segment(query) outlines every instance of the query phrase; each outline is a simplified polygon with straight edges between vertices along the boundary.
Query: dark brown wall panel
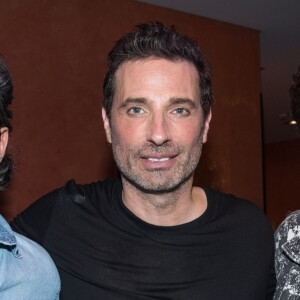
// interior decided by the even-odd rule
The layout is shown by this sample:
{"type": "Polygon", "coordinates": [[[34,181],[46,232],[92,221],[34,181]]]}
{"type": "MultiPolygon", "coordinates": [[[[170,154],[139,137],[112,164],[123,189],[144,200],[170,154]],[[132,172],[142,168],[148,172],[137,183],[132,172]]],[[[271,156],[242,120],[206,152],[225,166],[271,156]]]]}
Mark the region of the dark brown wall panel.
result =
{"type": "Polygon", "coordinates": [[[265,145],[265,183],[266,193],[267,215],[269,219],[272,223],[274,228],[278,226],[288,214],[289,212],[300,209],[299,185],[300,179],[300,138],[297,139],[276,143],[265,145]]]}
{"type": "Polygon", "coordinates": [[[179,30],[195,38],[201,45],[211,64],[216,102],[213,112],[213,119],[208,143],[205,147],[202,162],[196,173],[196,183],[213,187],[248,198],[262,206],[261,141],[259,95],[260,91],[259,56],[259,35],[257,31],[212,20],[128,0],[25,0],[0,0],[0,52],[6,56],[15,83],[14,126],[11,142],[11,149],[16,159],[16,168],[15,177],[10,189],[1,194],[1,211],[9,219],[27,206],[39,196],[54,188],[63,185],[69,178],[74,178],[79,182],[93,181],[109,176],[117,176],[109,147],[105,140],[100,111],[102,94],[101,87],[106,67],[106,55],[116,39],[125,32],[133,28],[136,23],[154,20],[160,20],[168,24],[175,24],[179,30]]]}

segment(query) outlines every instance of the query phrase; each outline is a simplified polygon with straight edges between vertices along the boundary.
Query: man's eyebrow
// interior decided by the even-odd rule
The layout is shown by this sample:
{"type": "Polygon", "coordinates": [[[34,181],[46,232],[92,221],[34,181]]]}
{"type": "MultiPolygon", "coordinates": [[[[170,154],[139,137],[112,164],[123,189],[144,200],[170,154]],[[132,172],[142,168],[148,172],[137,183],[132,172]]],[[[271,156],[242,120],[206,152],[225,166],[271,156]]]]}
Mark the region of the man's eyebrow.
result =
{"type": "MultiPolygon", "coordinates": [[[[192,108],[196,108],[197,105],[196,105],[195,101],[192,100],[188,98],[174,97],[173,96],[170,100],[170,105],[184,105],[182,104],[188,105],[192,108]]],[[[144,104],[148,101],[147,99],[143,97],[134,98],[128,97],[130,98],[126,98],[124,102],[120,104],[120,109],[125,108],[131,104],[144,104]]]]}
{"type": "Polygon", "coordinates": [[[191,108],[195,108],[196,106],[196,105],[195,101],[192,100],[188,98],[171,98],[170,101],[171,105],[175,105],[186,104],[190,106],[191,108]]]}
{"type": "Polygon", "coordinates": [[[139,98],[132,98],[128,97],[130,98],[126,98],[124,102],[121,103],[120,108],[122,108],[126,107],[131,104],[142,104],[146,103],[146,98],[141,97],[139,98]]]}

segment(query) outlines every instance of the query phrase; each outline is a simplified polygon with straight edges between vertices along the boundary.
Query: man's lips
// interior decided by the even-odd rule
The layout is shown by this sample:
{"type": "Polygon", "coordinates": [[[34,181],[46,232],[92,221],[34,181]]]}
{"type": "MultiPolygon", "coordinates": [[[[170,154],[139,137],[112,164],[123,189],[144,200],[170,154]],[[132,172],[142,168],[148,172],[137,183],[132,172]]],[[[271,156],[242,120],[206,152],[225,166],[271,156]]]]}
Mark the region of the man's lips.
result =
{"type": "Polygon", "coordinates": [[[152,162],[161,162],[166,161],[170,159],[170,157],[156,158],[150,157],[146,159],[152,162]]]}
{"type": "Polygon", "coordinates": [[[142,156],[143,161],[145,166],[148,168],[153,169],[151,168],[167,169],[171,167],[175,162],[175,159],[177,155],[171,154],[149,154],[151,155],[142,156]]]}
{"type": "Polygon", "coordinates": [[[151,154],[141,155],[142,160],[143,159],[149,160],[154,162],[157,161],[166,161],[175,157],[179,155],[176,153],[149,153],[151,154]]]}

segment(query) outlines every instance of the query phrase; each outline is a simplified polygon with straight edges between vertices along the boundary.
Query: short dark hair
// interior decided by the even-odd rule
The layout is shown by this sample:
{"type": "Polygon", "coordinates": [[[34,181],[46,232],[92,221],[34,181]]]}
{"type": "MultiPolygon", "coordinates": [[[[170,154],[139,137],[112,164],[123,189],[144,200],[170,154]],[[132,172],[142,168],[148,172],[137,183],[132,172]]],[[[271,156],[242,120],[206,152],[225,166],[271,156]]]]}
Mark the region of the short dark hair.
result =
{"type": "Polygon", "coordinates": [[[206,61],[197,43],[189,37],[179,34],[176,30],[174,26],[167,27],[160,22],[151,22],[153,23],[140,24],[136,26],[136,30],[126,34],[118,40],[108,56],[108,70],[105,77],[103,87],[104,100],[103,105],[108,116],[111,116],[112,103],[115,92],[115,74],[120,65],[127,61],[133,61],[153,57],[163,58],[174,61],[181,60],[185,60],[193,64],[196,68],[199,74],[200,100],[203,112],[205,118],[210,110],[213,103],[210,72],[206,61]]]}
{"type": "Polygon", "coordinates": [[[297,121],[297,126],[300,131],[300,65],[299,65],[297,73],[293,75],[293,83],[291,87],[290,88],[290,92],[289,90],[291,101],[291,111],[293,119],[297,121]]]}
{"type": "MultiPolygon", "coordinates": [[[[5,127],[9,128],[8,129],[10,133],[12,129],[11,123],[12,113],[8,108],[12,101],[13,97],[13,86],[10,74],[4,61],[4,59],[0,54],[0,128],[5,127]]],[[[6,153],[2,159],[0,165],[0,190],[2,190],[6,187],[10,180],[13,167],[13,163],[11,157],[6,153]]]]}

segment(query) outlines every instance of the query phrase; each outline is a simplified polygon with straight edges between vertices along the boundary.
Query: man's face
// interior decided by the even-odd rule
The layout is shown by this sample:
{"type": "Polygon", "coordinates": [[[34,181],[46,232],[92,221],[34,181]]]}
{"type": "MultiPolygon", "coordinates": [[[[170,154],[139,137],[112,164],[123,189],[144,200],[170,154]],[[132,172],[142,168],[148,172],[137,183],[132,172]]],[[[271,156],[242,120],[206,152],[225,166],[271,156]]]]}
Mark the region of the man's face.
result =
{"type": "Polygon", "coordinates": [[[190,63],[186,61],[173,61],[156,58],[149,58],[140,60],[123,63],[116,72],[116,90],[113,102],[110,121],[103,108],[103,116],[107,139],[111,143],[115,161],[122,175],[122,179],[132,184],[141,190],[151,193],[162,193],[174,190],[187,180],[192,180],[192,176],[201,156],[202,143],[206,142],[210,116],[204,121],[200,101],[199,80],[196,68],[190,63]]]}

